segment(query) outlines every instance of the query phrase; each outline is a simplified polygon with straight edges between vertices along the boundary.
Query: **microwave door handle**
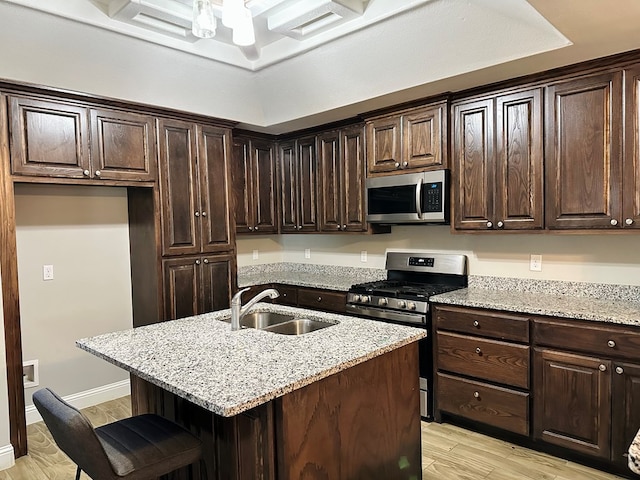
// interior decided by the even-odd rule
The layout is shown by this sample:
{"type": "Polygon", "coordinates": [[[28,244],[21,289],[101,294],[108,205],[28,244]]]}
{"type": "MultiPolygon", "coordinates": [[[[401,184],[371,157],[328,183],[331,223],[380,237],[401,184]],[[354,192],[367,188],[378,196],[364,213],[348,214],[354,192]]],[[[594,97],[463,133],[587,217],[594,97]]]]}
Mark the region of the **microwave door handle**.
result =
{"type": "Polygon", "coordinates": [[[415,197],[416,205],[416,212],[419,220],[422,216],[421,203],[422,195],[423,179],[419,178],[416,185],[416,199],[415,197]]]}

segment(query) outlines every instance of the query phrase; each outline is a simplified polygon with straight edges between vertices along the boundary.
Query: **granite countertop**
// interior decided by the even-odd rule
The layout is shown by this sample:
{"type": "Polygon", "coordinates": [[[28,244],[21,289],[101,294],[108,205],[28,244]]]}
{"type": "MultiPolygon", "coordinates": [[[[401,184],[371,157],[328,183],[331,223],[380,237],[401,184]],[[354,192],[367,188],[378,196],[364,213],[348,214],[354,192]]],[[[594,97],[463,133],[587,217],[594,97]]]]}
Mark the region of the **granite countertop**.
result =
{"type": "Polygon", "coordinates": [[[340,323],[333,326],[298,336],[278,334],[249,328],[231,332],[230,324],[221,320],[230,318],[230,309],[116,332],[78,340],[77,346],[150,382],[217,414],[230,417],[333,374],[426,337],[426,330],[346,316],[290,307],[259,303],[251,310],[290,313],[296,316],[340,323]]]}
{"type": "Polygon", "coordinates": [[[530,292],[515,290],[496,290],[472,287],[430,297],[430,302],[445,304],[507,311],[567,318],[587,320],[635,326],[640,326],[640,296],[635,302],[629,299],[611,298],[598,298],[586,296],[578,296],[574,294],[555,294],[543,292],[530,292]]]}
{"type": "Polygon", "coordinates": [[[640,474],[640,432],[639,430],[628,449],[628,466],[631,471],[637,474],[640,474]]]}
{"type": "Polygon", "coordinates": [[[282,263],[258,265],[238,268],[238,284],[240,288],[249,286],[276,283],[287,285],[318,288],[341,291],[348,291],[352,285],[386,278],[387,272],[383,269],[346,267],[341,266],[289,263],[282,263]]]}

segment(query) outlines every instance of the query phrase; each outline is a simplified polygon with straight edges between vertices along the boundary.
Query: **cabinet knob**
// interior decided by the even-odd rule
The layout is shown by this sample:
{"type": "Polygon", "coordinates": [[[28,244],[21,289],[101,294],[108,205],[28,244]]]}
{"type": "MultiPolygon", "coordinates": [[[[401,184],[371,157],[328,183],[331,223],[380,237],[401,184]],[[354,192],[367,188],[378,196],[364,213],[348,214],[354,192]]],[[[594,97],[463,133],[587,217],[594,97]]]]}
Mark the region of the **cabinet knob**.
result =
{"type": "Polygon", "coordinates": [[[500,221],[497,223],[497,227],[499,228],[503,228],[504,224],[502,221],[500,221]]]}
{"type": "Polygon", "coordinates": [[[254,229],[256,231],[258,231],[259,228],[257,227],[259,226],[255,226],[254,229]]]}
{"type": "Polygon", "coordinates": [[[632,218],[628,218],[625,220],[625,224],[630,226],[631,225],[635,222],[634,221],[632,218]]]}
{"type": "Polygon", "coordinates": [[[287,293],[283,293],[282,295],[283,297],[287,297],[287,293]]]}
{"type": "Polygon", "coordinates": [[[196,261],[195,259],[195,264],[198,265],[200,265],[201,262],[198,258],[196,261]]]}
{"type": "Polygon", "coordinates": [[[475,391],[473,395],[475,399],[476,398],[479,398],[480,396],[479,392],[477,391],[475,391]]]}
{"type": "Polygon", "coordinates": [[[320,296],[318,296],[317,301],[320,302],[322,301],[322,297],[320,296]]]}
{"type": "Polygon", "coordinates": [[[208,214],[204,211],[201,213],[202,217],[206,217],[207,215],[208,214]]]}
{"type": "Polygon", "coordinates": [[[197,212],[194,213],[195,217],[199,217],[200,216],[200,212],[195,211],[197,212]]]}
{"type": "Polygon", "coordinates": [[[623,368],[621,367],[616,367],[615,372],[618,374],[623,374],[624,372],[623,368]]]}
{"type": "Polygon", "coordinates": [[[209,260],[208,259],[204,259],[203,262],[204,264],[208,264],[209,262],[209,260]]]}
{"type": "Polygon", "coordinates": [[[251,226],[248,227],[249,231],[253,231],[253,227],[251,226]]]}
{"type": "Polygon", "coordinates": [[[342,227],[343,230],[346,230],[346,226],[347,227],[345,223],[342,227]]]}
{"type": "Polygon", "coordinates": [[[101,176],[101,172],[100,170],[96,170],[95,172],[95,176],[99,177],[101,176]]]}
{"type": "Polygon", "coordinates": [[[475,353],[479,355],[483,354],[482,353],[481,349],[478,346],[475,350],[475,353]]]}
{"type": "Polygon", "coordinates": [[[605,372],[607,368],[604,364],[600,364],[599,367],[598,367],[601,372],[605,372]]]}
{"type": "Polygon", "coordinates": [[[88,176],[90,175],[90,171],[88,170],[83,170],[83,174],[84,176],[88,176]]]}
{"type": "Polygon", "coordinates": [[[477,328],[479,328],[480,325],[478,321],[476,320],[473,321],[473,326],[477,328]]]}
{"type": "Polygon", "coordinates": [[[610,223],[612,226],[616,226],[618,223],[619,222],[615,219],[611,219],[610,223]]]}
{"type": "Polygon", "coordinates": [[[395,165],[396,168],[399,168],[400,167],[400,163],[398,162],[396,162],[395,165]]]}
{"type": "Polygon", "coordinates": [[[486,225],[488,227],[486,228],[491,228],[493,227],[493,223],[490,221],[488,221],[486,225]]]}
{"type": "Polygon", "coordinates": [[[607,343],[607,346],[611,348],[614,348],[616,345],[615,341],[611,340],[610,339],[607,343]]]}
{"type": "Polygon", "coordinates": [[[408,162],[406,161],[405,160],[402,164],[403,167],[407,167],[408,166],[408,162]]]}

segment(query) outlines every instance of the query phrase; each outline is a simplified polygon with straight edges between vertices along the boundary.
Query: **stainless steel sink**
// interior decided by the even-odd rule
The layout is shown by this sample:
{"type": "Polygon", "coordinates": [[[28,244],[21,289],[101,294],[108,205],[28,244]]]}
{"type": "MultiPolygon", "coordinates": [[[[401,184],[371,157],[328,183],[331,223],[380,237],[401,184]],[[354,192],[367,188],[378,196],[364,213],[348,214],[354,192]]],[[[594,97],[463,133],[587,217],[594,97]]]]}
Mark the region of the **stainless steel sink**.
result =
{"type": "Polygon", "coordinates": [[[243,317],[240,323],[241,327],[263,329],[274,325],[293,320],[295,316],[272,312],[262,311],[255,311],[247,314],[243,317]]]}
{"type": "Polygon", "coordinates": [[[294,319],[292,320],[283,322],[263,329],[270,332],[288,335],[300,335],[335,325],[332,323],[308,319],[294,319]]]}

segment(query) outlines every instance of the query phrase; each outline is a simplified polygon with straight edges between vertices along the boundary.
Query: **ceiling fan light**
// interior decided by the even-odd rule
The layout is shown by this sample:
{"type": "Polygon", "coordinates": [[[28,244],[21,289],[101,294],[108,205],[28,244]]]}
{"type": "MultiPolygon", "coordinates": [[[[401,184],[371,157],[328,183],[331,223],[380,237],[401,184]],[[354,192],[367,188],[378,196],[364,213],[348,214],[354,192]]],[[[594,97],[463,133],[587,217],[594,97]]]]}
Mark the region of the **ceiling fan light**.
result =
{"type": "Polygon", "coordinates": [[[249,46],[255,44],[255,33],[251,13],[248,8],[243,8],[242,15],[239,20],[239,21],[233,29],[233,43],[239,46],[249,46]]]}
{"type": "Polygon", "coordinates": [[[243,11],[245,8],[244,4],[244,0],[223,0],[222,15],[222,22],[224,26],[230,28],[235,28],[242,21],[243,11]]]}
{"type": "Polygon", "coordinates": [[[193,13],[192,32],[194,36],[201,38],[212,38],[215,36],[217,25],[217,21],[214,12],[213,0],[194,0],[193,7],[193,13]]]}

